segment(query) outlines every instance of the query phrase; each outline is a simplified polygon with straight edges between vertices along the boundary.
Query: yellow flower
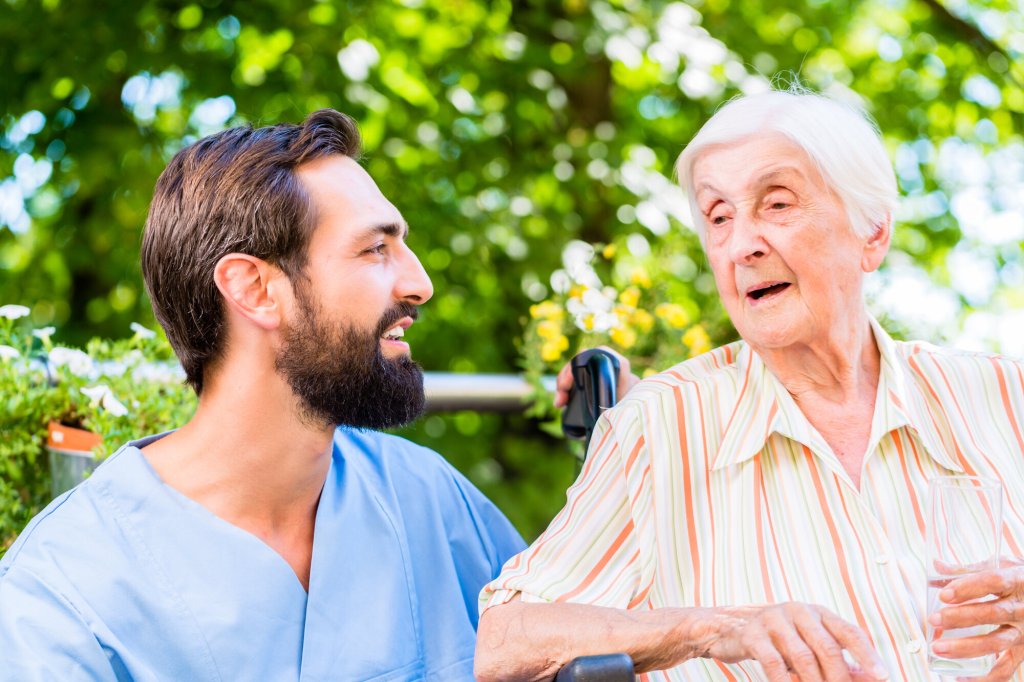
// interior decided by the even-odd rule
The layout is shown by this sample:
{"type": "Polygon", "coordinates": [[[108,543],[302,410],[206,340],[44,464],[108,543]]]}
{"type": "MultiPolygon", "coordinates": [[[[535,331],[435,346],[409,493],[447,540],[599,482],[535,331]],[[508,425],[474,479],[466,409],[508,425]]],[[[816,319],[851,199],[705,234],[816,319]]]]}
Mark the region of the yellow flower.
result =
{"type": "Polygon", "coordinates": [[[650,332],[654,324],[654,318],[650,313],[643,309],[637,309],[631,314],[630,319],[631,324],[635,327],[642,333],[650,332]]]}
{"type": "Polygon", "coordinates": [[[543,320],[537,324],[537,335],[541,338],[549,341],[557,338],[562,335],[562,327],[559,321],[551,320],[543,320]]]}
{"type": "Polygon", "coordinates": [[[534,305],[530,307],[530,314],[533,319],[545,319],[560,320],[563,318],[564,312],[560,305],[551,301],[544,301],[539,304],[534,305]]]}
{"type": "Polygon", "coordinates": [[[637,340],[637,333],[630,327],[621,326],[615,328],[610,331],[610,337],[612,341],[624,349],[628,349],[634,346],[637,340]]]}
{"type": "Polygon", "coordinates": [[[662,319],[670,326],[677,329],[681,329],[687,326],[690,322],[689,316],[683,307],[677,304],[671,303],[662,303],[657,306],[655,310],[655,315],[662,319]]]}
{"type": "Polygon", "coordinates": [[[683,343],[690,348],[690,357],[695,357],[711,350],[711,340],[703,326],[698,323],[686,331],[682,338],[683,343]]]}
{"type": "Polygon", "coordinates": [[[573,298],[582,299],[583,294],[586,292],[587,288],[586,286],[579,284],[575,284],[569,289],[568,294],[568,298],[573,298]]]}
{"type": "Polygon", "coordinates": [[[609,259],[613,258],[617,250],[616,244],[607,244],[602,251],[602,255],[605,259],[609,259]]]}
{"type": "Polygon", "coordinates": [[[594,314],[587,314],[582,319],[584,331],[593,331],[594,327],[594,314]]]}
{"type": "Polygon", "coordinates": [[[658,370],[651,368],[646,368],[642,374],[642,378],[647,378],[654,375],[658,374],[658,370]]]}
{"type": "Polygon", "coordinates": [[[645,268],[641,266],[634,269],[631,274],[630,279],[632,284],[645,288],[650,288],[652,283],[650,277],[645,268]]]}
{"type": "Polygon", "coordinates": [[[541,357],[544,362],[552,363],[558,361],[561,357],[563,352],[568,349],[569,345],[568,338],[563,335],[545,341],[541,348],[541,357]]]}
{"type": "Polygon", "coordinates": [[[635,286],[630,286],[622,291],[619,296],[619,300],[622,304],[631,308],[637,308],[641,294],[640,289],[635,286]]]}

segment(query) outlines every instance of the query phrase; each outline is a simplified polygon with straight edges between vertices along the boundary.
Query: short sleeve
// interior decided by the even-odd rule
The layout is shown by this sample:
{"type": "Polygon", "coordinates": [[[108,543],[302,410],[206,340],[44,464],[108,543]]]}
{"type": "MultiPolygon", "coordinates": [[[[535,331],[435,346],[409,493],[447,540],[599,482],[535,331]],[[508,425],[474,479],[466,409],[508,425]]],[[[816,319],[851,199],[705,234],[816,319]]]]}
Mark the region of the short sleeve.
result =
{"type": "Polygon", "coordinates": [[[504,563],[525,547],[524,541],[509,521],[486,497],[458,472],[452,469],[451,474],[465,510],[464,523],[448,523],[449,544],[458,569],[458,573],[467,610],[475,628],[478,618],[478,610],[476,604],[480,588],[498,575],[504,563]]]}
{"type": "Polygon", "coordinates": [[[111,661],[80,614],[66,599],[37,576],[14,567],[0,579],[0,682],[41,682],[54,680],[100,682],[118,680],[111,661]]]}
{"type": "Polygon", "coordinates": [[[524,601],[543,602],[561,601],[583,603],[619,608],[633,608],[642,602],[647,591],[642,588],[644,574],[637,535],[637,510],[631,502],[630,471],[637,466],[644,443],[640,422],[634,413],[617,408],[603,415],[595,430],[586,462],[578,480],[568,489],[566,504],[539,538],[526,550],[509,561],[498,578],[486,586],[480,596],[481,613],[492,606],[507,602],[519,593],[524,601]]]}

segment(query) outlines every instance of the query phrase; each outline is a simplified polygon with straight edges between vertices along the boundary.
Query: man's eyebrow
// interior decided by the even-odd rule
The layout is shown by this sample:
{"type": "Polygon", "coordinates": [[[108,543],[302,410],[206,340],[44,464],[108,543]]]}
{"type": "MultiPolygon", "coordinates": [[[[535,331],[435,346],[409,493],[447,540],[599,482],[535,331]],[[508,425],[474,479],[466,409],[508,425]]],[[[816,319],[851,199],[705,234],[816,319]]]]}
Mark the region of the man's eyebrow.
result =
{"type": "Polygon", "coordinates": [[[357,237],[359,241],[371,239],[379,235],[382,235],[395,238],[406,239],[408,235],[408,226],[406,222],[399,223],[395,222],[393,223],[384,223],[371,226],[359,233],[357,237]]]}

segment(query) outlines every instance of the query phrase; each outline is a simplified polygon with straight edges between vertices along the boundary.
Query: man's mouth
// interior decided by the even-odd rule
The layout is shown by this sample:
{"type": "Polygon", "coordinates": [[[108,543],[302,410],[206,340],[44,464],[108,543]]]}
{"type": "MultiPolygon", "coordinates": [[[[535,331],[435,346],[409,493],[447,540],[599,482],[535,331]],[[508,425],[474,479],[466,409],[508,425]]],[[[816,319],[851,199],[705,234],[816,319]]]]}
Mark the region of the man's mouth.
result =
{"type": "Polygon", "coordinates": [[[399,324],[385,332],[381,337],[385,340],[396,341],[401,340],[404,336],[405,329],[399,324]]]}
{"type": "Polygon", "coordinates": [[[790,282],[779,281],[775,282],[764,282],[747,289],[746,296],[754,301],[760,301],[764,299],[774,297],[789,288],[790,282]]]}

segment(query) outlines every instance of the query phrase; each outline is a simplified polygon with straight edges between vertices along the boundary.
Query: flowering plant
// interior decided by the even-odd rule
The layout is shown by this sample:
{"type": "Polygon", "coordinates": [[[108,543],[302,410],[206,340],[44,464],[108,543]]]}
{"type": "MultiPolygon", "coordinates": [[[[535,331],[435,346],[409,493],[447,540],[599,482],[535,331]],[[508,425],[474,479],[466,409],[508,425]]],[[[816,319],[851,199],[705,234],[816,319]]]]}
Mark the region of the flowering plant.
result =
{"type": "Polygon", "coordinates": [[[735,334],[719,302],[712,276],[703,262],[700,246],[693,233],[677,231],[661,236],[654,246],[639,232],[612,243],[592,245],[581,241],[571,241],[562,252],[562,267],[550,275],[552,295],[532,306],[520,345],[526,374],[536,388],[533,416],[557,417],[549,393],[541,387],[541,376],[557,370],[582,349],[608,344],[628,358],[635,373],[647,377],[735,338],[735,334]]]}
{"type": "Polygon", "coordinates": [[[183,375],[164,336],[133,323],[131,337],[115,341],[94,339],[82,350],[57,343],[55,327],[34,328],[29,324],[30,308],[18,305],[0,305],[0,431],[0,555],[32,515],[49,501],[50,491],[45,445],[48,423],[54,421],[92,431],[104,440],[94,451],[100,459],[128,440],[173,428],[185,422],[195,407],[195,395],[183,384],[183,375]]]}

